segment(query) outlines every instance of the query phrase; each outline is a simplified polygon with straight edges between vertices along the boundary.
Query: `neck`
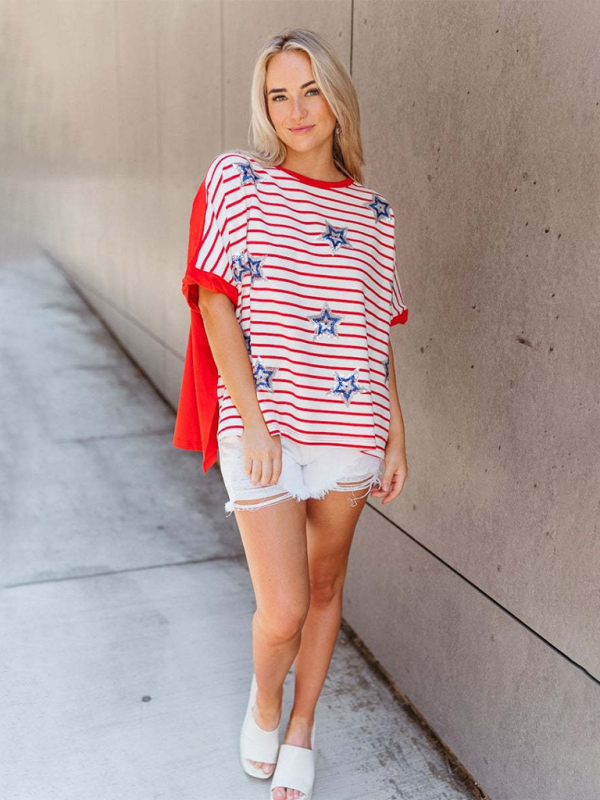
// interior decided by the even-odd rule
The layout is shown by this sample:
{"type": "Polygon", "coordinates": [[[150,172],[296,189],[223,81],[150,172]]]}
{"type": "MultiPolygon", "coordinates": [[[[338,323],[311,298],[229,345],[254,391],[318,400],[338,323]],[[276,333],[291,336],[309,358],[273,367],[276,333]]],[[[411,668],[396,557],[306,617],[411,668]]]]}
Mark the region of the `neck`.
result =
{"type": "Polygon", "coordinates": [[[332,152],[322,153],[315,152],[301,153],[293,151],[289,147],[286,156],[281,166],[298,173],[317,180],[334,181],[347,177],[342,171],[338,169],[334,162],[332,152]]]}

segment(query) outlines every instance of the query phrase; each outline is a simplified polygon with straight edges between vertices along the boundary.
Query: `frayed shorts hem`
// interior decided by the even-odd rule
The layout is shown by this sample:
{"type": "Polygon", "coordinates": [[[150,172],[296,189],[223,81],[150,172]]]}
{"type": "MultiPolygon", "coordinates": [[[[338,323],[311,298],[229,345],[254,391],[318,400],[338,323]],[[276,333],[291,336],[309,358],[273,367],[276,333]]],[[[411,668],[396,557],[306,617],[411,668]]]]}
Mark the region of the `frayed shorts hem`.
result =
{"type": "Polygon", "coordinates": [[[255,511],[293,498],[298,502],[311,498],[322,499],[329,491],[342,491],[350,494],[349,501],[352,506],[356,506],[358,500],[368,495],[374,486],[381,486],[384,459],[347,447],[304,445],[281,436],[282,469],[277,483],[264,486],[253,484],[244,469],[242,438],[236,436],[226,436],[219,441],[219,458],[221,471],[229,498],[223,507],[229,516],[234,511],[255,511]],[[358,498],[355,493],[363,490],[367,491],[358,498]]]}
{"type": "Polygon", "coordinates": [[[306,489],[292,492],[286,490],[283,494],[279,487],[271,487],[275,490],[272,496],[266,497],[257,502],[248,502],[229,500],[223,506],[228,517],[236,510],[245,511],[255,511],[293,498],[298,502],[311,498],[316,499],[321,499],[332,490],[336,491],[353,492],[349,500],[351,506],[356,506],[358,500],[368,496],[373,488],[381,488],[381,482],[380,471],[376,474],[359,483],[353,483],[349,485],[342,485],[337,481],[332,481],[331,485],[317,489],[306,489]],[[356,498],[354,493],[363,489],[367,489],[365,493],[356,498]]]}

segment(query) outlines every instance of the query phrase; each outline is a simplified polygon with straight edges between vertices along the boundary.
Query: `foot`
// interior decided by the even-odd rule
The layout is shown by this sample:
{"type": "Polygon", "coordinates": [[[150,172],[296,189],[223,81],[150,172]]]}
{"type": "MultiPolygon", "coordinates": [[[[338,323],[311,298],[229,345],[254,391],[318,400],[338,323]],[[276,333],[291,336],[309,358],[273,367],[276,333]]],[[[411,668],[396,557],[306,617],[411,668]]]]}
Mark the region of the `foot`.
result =
{"type": "MultiPolygon", "coordinates": [[[[258,703],[258,695],[252,712],[253,718],[260,728],[269,731],[275,730],[279,723],[281,716],[281,705],[273,709],[268,709],[262,710],[258,703]]],[[[271,763],[247,759],[249,763],[262,770],[267,775],[271,774],[274,770],[275,764],[271,763]]]]}
{"type": "MultiPolygon", "coordinates": [[[[311,749],[311,739],[312,721],[302,720],[296,720],[292,717],[290,717],[286,734],[284,740],[284,744],[290,744],[311,749]]],[[[277,786],[272,788],[271,800],[301,800],[305,794],[291,787],[277,786]]]]}

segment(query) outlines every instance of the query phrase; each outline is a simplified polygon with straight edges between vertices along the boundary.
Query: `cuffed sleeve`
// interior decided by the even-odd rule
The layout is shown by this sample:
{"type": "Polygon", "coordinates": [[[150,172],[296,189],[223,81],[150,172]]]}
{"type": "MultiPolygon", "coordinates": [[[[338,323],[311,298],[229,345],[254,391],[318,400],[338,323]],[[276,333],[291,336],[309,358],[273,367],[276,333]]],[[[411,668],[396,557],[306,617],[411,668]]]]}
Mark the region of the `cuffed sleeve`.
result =
{"type": "Polygon", "coordinates": [[[198,301],[199,285],[213,292],[219,292],[227,295],[236,308],[239,292],[232,266],[231,252],[232,248],[228,227],[228,212],[224,174],[213,164],[202,183],[193,201],[190,223],[188,254],[188,267],[182,282],[182,290],[192,311],[198,312],[198,301]]]}
{"type": "Polygon", "coordinates": [[[391,318],[390,325],[403,324],[407,322],[408,316],[408,309],[404,301],[397,270],[395,266],[393,275],[392,288],[391,318]]]}
{"type": "Polygon", "coordinates": [[[390,326],[406,323],[408,318],[408,309],[404,300],[398,273],[396,254],[396,230],[395,215],[393,210],[390,206],[390,213],[393,221],[394,229],[394,270],[392,280],[392,294],[390,308],[391,315],[390,326]]]}

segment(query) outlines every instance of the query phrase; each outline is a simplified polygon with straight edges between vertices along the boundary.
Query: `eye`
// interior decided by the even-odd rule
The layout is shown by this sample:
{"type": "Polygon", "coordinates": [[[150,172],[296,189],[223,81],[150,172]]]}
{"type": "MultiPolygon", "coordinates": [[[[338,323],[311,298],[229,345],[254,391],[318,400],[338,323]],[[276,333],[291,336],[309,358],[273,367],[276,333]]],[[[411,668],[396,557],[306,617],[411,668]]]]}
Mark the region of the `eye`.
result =
{"type": "MultiPolygon", "coordinates": [[[[272,99],[273,101],[277,101],[280,97],[285,99],[286,96],[282,94],[278,95],[274,95],[272,99]]],[[[320,90],[316,88],[312,88],[307,91],[307,94],[311,92],[316,92],[317,94],[320,93],[320,90]]]]}

